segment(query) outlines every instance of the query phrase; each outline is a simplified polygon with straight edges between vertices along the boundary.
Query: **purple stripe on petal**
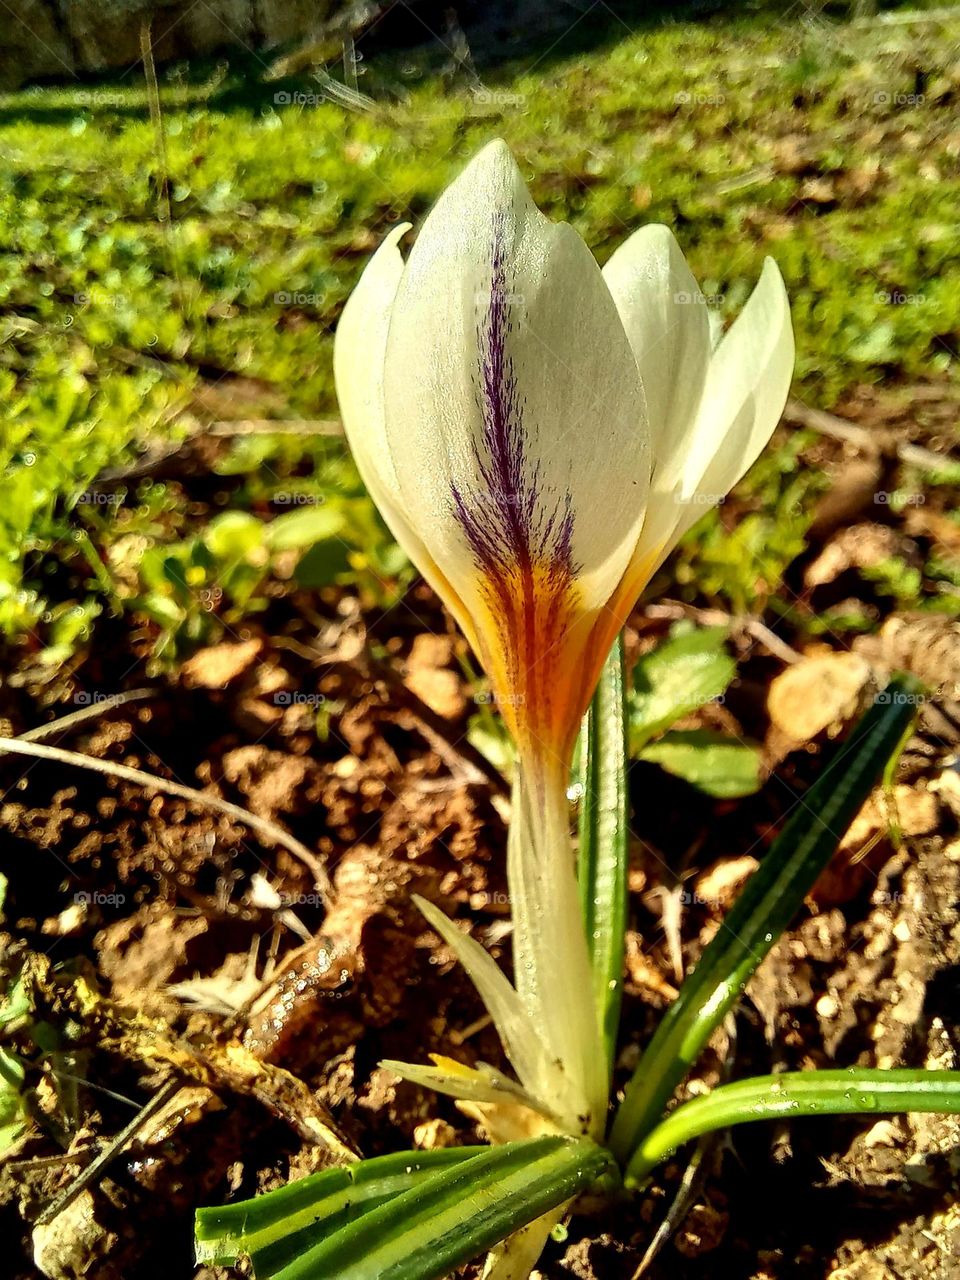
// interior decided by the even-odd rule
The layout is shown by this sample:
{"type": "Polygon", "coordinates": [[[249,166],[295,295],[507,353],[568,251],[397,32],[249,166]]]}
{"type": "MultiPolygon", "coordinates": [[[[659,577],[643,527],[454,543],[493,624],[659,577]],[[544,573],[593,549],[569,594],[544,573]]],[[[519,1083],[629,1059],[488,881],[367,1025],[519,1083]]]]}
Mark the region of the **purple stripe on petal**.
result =
{"type": "Polygon", "coordinates": [[[551,575],[568,582],[576,572],[572,556],[573,515],[569,493],[558,495],[542,489],[540,462],[528,463],[523,401],[519,391],[513,361],[508,349],[508,337],[512,329],[511,308],[514,300],[508,289],[505,230],[502,221],[495,224],[491,252],[491,280],[476,333],[481,359],[475,388],[482,421],[481,439],[472,446],[479,480],[466,491],[452,484],[453,509],[472,549],[478,567],[492,579],[501,579],[513,569],[528,570],[534,564],[548,567],[551,575]]]}

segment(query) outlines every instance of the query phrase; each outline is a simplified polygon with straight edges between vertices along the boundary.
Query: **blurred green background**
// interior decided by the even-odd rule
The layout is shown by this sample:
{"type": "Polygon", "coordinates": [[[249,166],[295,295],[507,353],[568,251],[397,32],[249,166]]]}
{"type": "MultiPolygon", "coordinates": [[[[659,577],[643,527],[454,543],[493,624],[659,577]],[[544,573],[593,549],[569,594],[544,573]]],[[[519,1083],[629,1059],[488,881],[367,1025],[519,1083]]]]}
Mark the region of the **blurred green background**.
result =
{"type": "MultiPolygon", "coordinates": [[[[142,63],[90,80],[28,85],[0,96],[0,367],[4,409],[0,519],[0,634],[53,670],[81,647],[104,615],[142,623],[158,660],[178,654],[265,607],[267,579],[312,589],[347,583],[381,604],[403,593],[413,576],[364,495],[341,441],[324,426],[337,416],[330,364],[336,319],[369,254],[396,220],[418,221],[468,157],[494,135],[511,144],[543,210],[574,225],[603,262],[625,236],[648,220],[670,224],[722,320],[737,314],[769,253],[777,258],[791,295],[798,347],[795,394],[806,404],[881,427],[888,418],[942,454],[956,444],[956,354],[960,337],[960,11],[892,8],[856,21],[848,5],[658,6],[653,14],[567,7],[560,36],[473,44],[465,28],[418,29],[412,11],[404,30],[333,37],[305,59],[232,51],[218,60],[161,62],[154,118],[142,63]],[[161,457],[194,436],[214,447],[161,457]],[[934,427],[912,413],[917,403],[939,407],[934,427]],[[270,418],[288,422],[279,435],[263,427],[270,418]]],[[[691,534],[669,571],[679,594],[731,610],[790,615],[791,601],[777,593],[785,570],[800,553],[824,483],[809,432],[786,428],[745,482],[726,524],[715,512],[691,534]]],[[[960,613],[960,566],[947,541],[919,567],[893,562],[882,583],[893,605],[960,613]]],[[[955,498],[960,468],[915,468],[903,493],[922,492],[959,532],[955,498]]]]}

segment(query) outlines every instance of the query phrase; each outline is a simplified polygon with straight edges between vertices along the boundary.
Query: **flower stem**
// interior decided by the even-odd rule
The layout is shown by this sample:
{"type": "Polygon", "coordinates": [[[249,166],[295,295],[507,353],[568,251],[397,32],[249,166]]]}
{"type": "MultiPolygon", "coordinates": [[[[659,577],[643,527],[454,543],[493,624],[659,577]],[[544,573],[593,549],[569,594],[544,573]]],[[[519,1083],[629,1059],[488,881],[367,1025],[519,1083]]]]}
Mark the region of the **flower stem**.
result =
{"type": "Polygon", "coordinates": [[[513,916],[515,984],[530,1018],[540,1030],[548,1049],[559,1063],[570,1087],[556,1109],[573,1133],[601,1137],[606,1114],[606,1077],[604,1048],[593,997],[591,968],[576,880],[566,792],[567,772],[561,765],[535,758],[520,761],[514,789],[514,811],[508,843],[508,878],[513,916]]]}

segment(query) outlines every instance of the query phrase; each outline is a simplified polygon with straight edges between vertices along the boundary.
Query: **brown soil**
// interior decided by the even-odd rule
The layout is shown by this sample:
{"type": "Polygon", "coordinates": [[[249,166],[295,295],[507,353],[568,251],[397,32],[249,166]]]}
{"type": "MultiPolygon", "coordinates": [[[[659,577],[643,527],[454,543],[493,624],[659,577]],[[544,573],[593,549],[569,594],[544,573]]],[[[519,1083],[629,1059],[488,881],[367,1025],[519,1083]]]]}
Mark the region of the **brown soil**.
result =
{"type": "MultiPolygon", "coordinates": [[[[146,676],[146,638],[106,622],[85,659],[51,685],[24,658],[0,695],[0,716],[14,735],[121,689],[151,687],[152,694],[57,733],[48,742],[208,790],[284,827],[323,859],[334,885],[329,906],[299,859],[228,818],[130,784],[40,761],[0,757],[2,861],[9,882],[0,955],[3,978],[25,971],[32,1019],[11,1037],[33,1064],[28,1079],[39,1124],[0,1174],[4,1277],[36,1277],[35,1247],[49,1276],[134,1280],[194,1274],[190,1229],[195,1205],[251,1195],[321,1166],[329,1157],[305,1127],[310,1116],[367,1156],[406,1147],[477,1141],[477,1132],[450,1101],[401,1083],[377,1065],[385,1057],[422,1061],[431,1050],[500,1064],[500,1047],[467,980],[421,921],[410,897],[418,892],[465,921],[504,965],[509,965],[502,781],[465,746],[466,719],[476,708],[457,661],[460,642],[424,587],[386,615],[364,617],[349,598],[316,600],[281,592],[259,623],[196,655],[165,678],[146,676]],[[182,1082],[175,1096],[50,1227],[31,1228],[41,1208],[73,1182],[84,1162],[170,1077],[182,1082]],[[249,1013],[250,993],[272,964],[279,975],[263,1006],[249,1013]],[[63,1074],[55,1096],[43,1065],[53,1053],[63,1074]],[[51,1162],[66,1149],[80,1154],[74,1163],[51,1162]]],[[[948,696],[926,708],[923,729],[903,761],[897,798],[905,839],[893,849],[880,808],[864,814],[797,924],[754,977],[736,1019],[735,1074],[835,1064],[959,1066],[960,844],[952,703],[948,696]]],[[[745,1126],[712,1148],[690,1212],[647,1274],[672,1280],[948,1278],[960,1256],[960,1120],[923,1116],[745,1126]]],[[[760,794],[738,803],[712,801],[646,766],[634,767],[633,897],[620,1081],[675,989],[659,887],[680,884],[682,960],[689,969],[755,856],[767,846],[794,792],[815,776],[827,738],[849,721],[850,708],[814,739],[794,742],[767,718],[766,693],[783,666],[754,638],[740,640],[740,680],[714,717],[765,744],[771,775],[760,794]]],[[[577,1218],[543,1256],[544,1277],[631,1278],[685,1169],[676,1158],[642,1199],[607,1215],[577,1218]]],[[[902,663],[894,626],[861,650],[870,663],[902,663]]],[[[669,623],[639,610],[629,639],[634,650],[662,637],[669,623]]],[[[841,546],[837,554],[846,593],[858,565],[841,546]]],[[[828,539],[864,520],[854,511],[832,520],[828,539]]],[[[715,1082],[722,1044],[699,1072],[715,1082]]],[[[957,659],[956,639],[942,641],[945,664],[957,659]]],[[[800,593],[830,591],[822,573],[800,593]]]]}

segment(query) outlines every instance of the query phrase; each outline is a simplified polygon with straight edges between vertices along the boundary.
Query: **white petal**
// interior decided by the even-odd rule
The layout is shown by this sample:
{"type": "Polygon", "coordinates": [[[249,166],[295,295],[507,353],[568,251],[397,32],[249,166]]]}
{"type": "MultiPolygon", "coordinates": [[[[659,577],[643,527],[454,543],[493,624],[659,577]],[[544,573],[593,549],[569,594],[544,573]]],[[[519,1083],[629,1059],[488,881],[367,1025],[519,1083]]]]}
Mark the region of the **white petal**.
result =
{"type": "Polygon", "coordinates": [[[586,605],[599,603],[615,585],[635,543],[645,500],[649,469],[642,390],[632,354],[610,293],[590,252],[570,226],[552,224],[539,213],[505,144],[492,142],[442,195],[422,228],[401,279],[391,317],[385,365],[386,428],[404,506],[433,555],[465,600],[476,591],[480,544],[486,539],[512,556],[525,544],[534,559],[571,558],[586,605]]]}
{"type": "Polygon", "coordinates": [[[787,294],[779,269],[772,258],[766,258],[760,280],[740,315],[720,342],[709,369],[694,436],[701,449],[688,460],[681,497],[689,503],[679,524],[678,539],[713,505],[723,499],[750,468],[768,442],[780,420],[788,396],[794,368],[795,348],[787,294]]]}
{"type": "Polygon", "coordinates": [[[787,293],[779,269],[772,258],[767,258],[757,285],[737,319],[723,337],[710,363],[695,432],[696,447],[685,468],[686,492],[696,485],[700,492],[728,493],[748,470],[770,438],[781,417],[793,374],[795,350],[787,293]]]}
{"type": "Polygon", "coordinates": [[[690,431],[703,386],[711,350],[708,310],[697,283],[672,232],[665,226],[653,223],[638,230],[613,253],[603,271],[636,358],[647,401],[651,436],[654,444],[654,472],[671,472],[673,459],[679,456],[690,431]]]}
{"type": "Polygon", "coordinates": [[[399,507],[399,492],[395,470],[387,448],[383,402],[383,364],[390,313],[403,270],[403,261],[397,243],[411,226],[404,222],[391,231],[368,264],[345,306],[335,335],[334,372],[338,399],[349,444],[365,483],[378,506],[399,507]]]}
{"type": "Polygon", "coordinates": [[[384,360],[390,316],[404,266],[397,243],[411,226],[404,222],[391,231],[368,264],[344,308],[335,336],[334,371],[337,394],[348,442],[363,482],[398,543],[454,614],[469,639],[473,639],[472,627],[465,609],[407,516],[386,436],[383,379],[384,360]]]}
{"type": "Polygon", "coordinates": [[[700,403],[675,483],[665,491],[654,481],[647,518],[638,549],[652,573],[694,523],[727,495],[756,459],[778,424],[788,394],[794,366],[794,343],[787,295],[779,269],[771,258],[766,258],[760,280],[743,309],[720,342],[709,365],[700,403]]]}

